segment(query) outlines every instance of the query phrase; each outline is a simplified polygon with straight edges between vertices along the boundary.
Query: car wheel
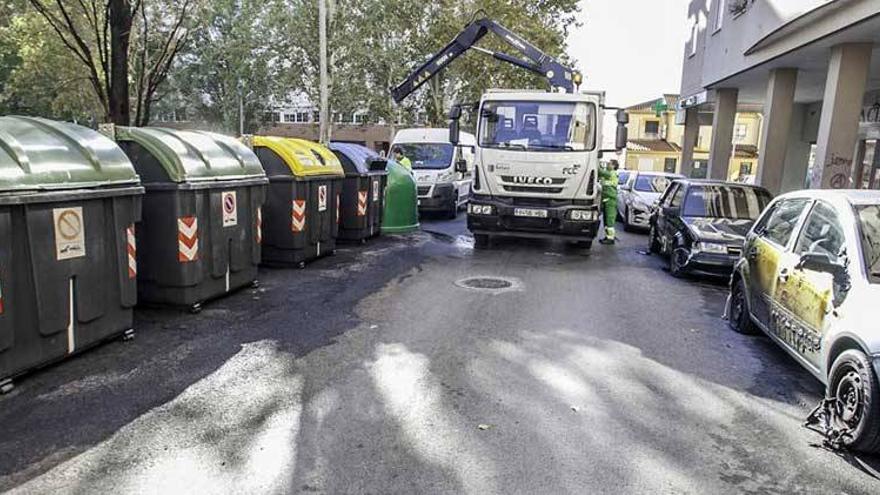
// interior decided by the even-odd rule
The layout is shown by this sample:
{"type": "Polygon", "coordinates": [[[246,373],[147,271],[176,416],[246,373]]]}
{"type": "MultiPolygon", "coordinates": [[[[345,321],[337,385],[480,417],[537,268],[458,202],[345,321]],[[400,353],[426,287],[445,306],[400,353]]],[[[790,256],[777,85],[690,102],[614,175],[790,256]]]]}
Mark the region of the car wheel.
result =
{"type": "Polygon", "coordinates": [[[623,223],[623,230],[626,232],[632,232],[631,213],[629,207],[627,207],[624,212],[623,223]]]}
{"type": "Polygon", "coordinates": [[[675,247],[669,255],[669,272],[673,277],[682,278],[687,273],[685,268],[689,254],[687,249],[683,247],[675,247]]]}
{"type": "Polygon", "coordinates": [[[648,251],[653,254],[659,254],[661,250],[661,246],[657,238],[656,231],[656,227],[652,224],[650,228],[648,239],[648,251]]]}
{"type": "Polygon", "coordinates": [[[751,319],[746,294],[744,282],[742,278],[737,277],[735,282],[731,289],[729,314],[728,319],[729,326],[735,331],[742,334],[753,335],[757,333],[757,329],[751,319]]]}
{"type": "Polygon", "coordinates": [[[450,206],[447,211],[446,215],[447,219],[453,220],[457,218],[458,213],[458,209],[457,200],[453,198],[450,206]]]}
{"type": "Polygon", "coordinates": [[[833,399],[833,403],[835,427],[845,429],[850,433],[842,438],[844,446],[858,451],[876,453],[880,452],[880,387],[870,361],[864,353],[858,350],[847,350],[838,356],[830,370],[826,396],[833,399]]]}
{"type": "Polygon", "coordinates": [[[490,241],[488,234],[474,234],[474,249],[485,249],[489,247],[490,241]]]}

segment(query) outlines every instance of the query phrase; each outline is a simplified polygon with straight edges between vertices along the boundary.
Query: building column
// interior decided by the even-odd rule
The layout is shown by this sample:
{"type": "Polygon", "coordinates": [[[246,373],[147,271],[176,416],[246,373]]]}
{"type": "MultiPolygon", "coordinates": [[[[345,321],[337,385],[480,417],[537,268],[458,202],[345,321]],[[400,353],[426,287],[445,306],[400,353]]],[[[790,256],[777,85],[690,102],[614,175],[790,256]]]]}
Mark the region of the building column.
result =
{"type": "Polygon", "coordinates": [[[871,56],[872,44],[863,43],[840,44],[832,48],[820,120],[816,152],[816,160],[810,184],[815,188],[836,189],[853,187],[851,181],[854,154],[871,56]]]}
{"type": "Polygon", "coordinates": [[[723,88],[716,91],[715,109],[713,119],[713,130],[708,169],[708,179],[727,180],[733,148],[733,135],[737,110],[738,92],[737,88],[723,88]]]}
{"type": "Polygon", "coordinates": [[[794,104],[792,110],[791,123],[782,175],[781,186],[779,192],[783,193],[805,188],[808,172],[811,149],[811,139],[805,135],[805,127],[809,112],[809,104],[794,104]]]}
{"type": "Polygon", "coordinates": [[[797,79],[797,69],[785,69],[773,69],[770,74],[763,111],[764,115],[763,130],[760,142],[758,169],[759,179],[758,183],[766,188],[776,196],[781,191],[784,173],[784,169],[790,132],[797,79]]]}
{"type": "Polygon", "coordinates": [[[682,140],[682,145],[680,163],[680,173],[686,177],[691,177],[694,163],[693,156],[699,137],[700,124],[699,119],[699,110],[695,107],[685,109],[685,125],[682,140]]]}

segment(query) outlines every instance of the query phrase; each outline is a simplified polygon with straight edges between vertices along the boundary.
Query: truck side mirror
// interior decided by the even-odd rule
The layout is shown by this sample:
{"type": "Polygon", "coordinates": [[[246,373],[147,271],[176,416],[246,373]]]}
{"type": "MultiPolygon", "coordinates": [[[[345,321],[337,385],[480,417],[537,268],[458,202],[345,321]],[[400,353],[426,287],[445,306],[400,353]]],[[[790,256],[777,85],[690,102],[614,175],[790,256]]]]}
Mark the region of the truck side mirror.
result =
{"type": "Polygon", "coordinates": [[[459,122],[462,112],[461,105],[453,105],[449,112],[449,142],[454,145],[458,145],[460,138],[460,127],[459,122]]]}
{"type": "Polygon", "coordinates": [[[615,147],[618,151],[625,149],[627,147],[628,137],[628,130],[625,124],[619,123],[618,124],[616,132],[615,147]]]}
{"type": "Polygon", "coordinates": [[[459,120],[454,119],[449,121],[449,142],[454,145],[458,145],[460,138],[460,133],[459,120]]]}
{"type": "Polygon", "coordinates": [[[629,123],[629,117],[628,113],[624,110],[623,111],[622,109],[617,111],[616,115],[616,119],[618,124],[624,124],[624,125],[629,123]]]}
{"type": "Polygon", "coordinates": [[[464,159],[458,159],[455,163],[455,171],[459,173],[465,174],[468,170],[467,161],[464,159]]]}

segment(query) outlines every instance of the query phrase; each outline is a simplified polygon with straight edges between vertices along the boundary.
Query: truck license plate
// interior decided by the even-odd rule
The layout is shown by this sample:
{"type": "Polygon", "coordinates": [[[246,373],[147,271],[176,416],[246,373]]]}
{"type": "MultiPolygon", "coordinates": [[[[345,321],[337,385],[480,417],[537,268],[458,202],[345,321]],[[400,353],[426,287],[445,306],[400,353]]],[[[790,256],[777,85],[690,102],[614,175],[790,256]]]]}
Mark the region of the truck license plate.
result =
{"type": "Polygon", "coordinates": [[[520,217],[543,218],[547,218],[548,214],[547,210],[541,209],[516,208],[513,215],[520,217]]]}

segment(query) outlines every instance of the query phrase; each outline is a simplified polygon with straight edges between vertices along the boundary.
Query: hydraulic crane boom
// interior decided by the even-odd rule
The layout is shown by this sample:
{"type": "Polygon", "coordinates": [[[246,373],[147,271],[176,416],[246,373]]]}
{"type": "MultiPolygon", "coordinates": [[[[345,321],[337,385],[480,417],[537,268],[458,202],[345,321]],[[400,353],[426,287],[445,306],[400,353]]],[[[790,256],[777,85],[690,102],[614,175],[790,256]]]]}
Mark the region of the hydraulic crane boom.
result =
{"type": "Polygon", "coordinates": [[[414,71],[399,85],[391,90],[393,99],[398,103],[407,97],[454,60],[471,48],[517,66],[546,77],[553,88],[560,88],[569,93],[573,93],[582,81],[581,74],[565,66],[530,43],[493,20],[486,18],[481,18],[473,21],[445,47],[414,71]],[[530,60],[525,60],[503,53],[494,52],[475,46],[488,32],[493,32],[508,44],[515,48],[530,60]]]}

